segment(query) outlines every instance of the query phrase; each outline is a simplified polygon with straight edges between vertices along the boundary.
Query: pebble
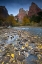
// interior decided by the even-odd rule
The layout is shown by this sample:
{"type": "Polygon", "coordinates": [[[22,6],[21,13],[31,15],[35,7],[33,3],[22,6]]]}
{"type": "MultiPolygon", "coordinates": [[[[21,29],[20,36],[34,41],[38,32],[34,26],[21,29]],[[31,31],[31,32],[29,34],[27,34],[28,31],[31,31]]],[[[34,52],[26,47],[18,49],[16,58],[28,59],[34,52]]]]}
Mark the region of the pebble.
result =
{"type": "Polygon", "coordinates": [[[18,59],[17,59],[18,56],[18,58],[22,56],[23,58],[21,60],[24,58],[24,59],[27,58],[30,54],[35,55],[37,51],[37,56],[40,59],[42,55],[41,54],[42,53],[41,50],[42,50],[42,44],[40,43],[41,41],[39,41],[39,43],[37,43],[37,39],[38,37],[37,36],[30,36],[29,32],[26,31],[20,30],[19,31],[18,30],[8,29],[6,30],[6,29],[3,29],[4,34],[2,33],[0,37],[2,40],[0,42],[5,39],[4,43],[2,43],[0,44],[0,64],[14,64],[15,63],[17,64],[17,62],[16,62],[18,59]],[[10,36],[11,40],[16,37],[16,39],[12,41],[11,41],[11,43],[7,43],[7,41],[5,41],[9,39],[10,36]],[[33,46],[29,44],[34,44],[35,45],[33,49],[33,46]],[[14,44],[14,43],[17,43],[17,44],[14,44]],[[35,50],[34,48],[36,48],[35,50]],[[38,51],[38,49],[40,50],[38,51]],[[3,59],[2,59],[3,56],[3,59]],[[26,51],[24,52],[24,51],[26,51]],[[3,36],[3,37],[2,37],[3,36]],[[36,41],[36,42],[35,41],[36,41]],[[7,43],[7,44],[6,43],[7,43]]]}

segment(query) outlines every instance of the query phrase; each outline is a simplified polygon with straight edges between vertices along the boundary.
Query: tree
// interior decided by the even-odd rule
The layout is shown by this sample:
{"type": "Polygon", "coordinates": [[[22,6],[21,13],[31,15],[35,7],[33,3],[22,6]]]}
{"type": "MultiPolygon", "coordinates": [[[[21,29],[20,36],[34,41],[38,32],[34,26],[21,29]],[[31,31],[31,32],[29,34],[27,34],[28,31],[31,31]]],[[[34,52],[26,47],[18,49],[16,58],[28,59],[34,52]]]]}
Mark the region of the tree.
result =
{"type": "Polygon", "coordinates": [[[22,24],[25,25],[29,25],[30,23],[30,21],[28,17],[26,15],[23,19],[22,24]]]}
{"type": "Polygon", "coordinates": [[[6,25],[9,26],[9,25],[14,26],[16,25],[16,22],[13,15],[9,15],[6,19],[6,25]]]}
{"type": "Polygon", "coordinates": [[[0,26],[4,26],[6,24],[4,24],[6,19],[4,17],[0,17],[0,26]]]}
{"type": "Polygon", "coordinates": [[[42,18],[42,12],[38,12],[40,13],[37,13],[37,17],[36,15],[33,15],[30,19],[31,23],[33,21],[37,23],[41,23],[40,22],[42,18]]]}

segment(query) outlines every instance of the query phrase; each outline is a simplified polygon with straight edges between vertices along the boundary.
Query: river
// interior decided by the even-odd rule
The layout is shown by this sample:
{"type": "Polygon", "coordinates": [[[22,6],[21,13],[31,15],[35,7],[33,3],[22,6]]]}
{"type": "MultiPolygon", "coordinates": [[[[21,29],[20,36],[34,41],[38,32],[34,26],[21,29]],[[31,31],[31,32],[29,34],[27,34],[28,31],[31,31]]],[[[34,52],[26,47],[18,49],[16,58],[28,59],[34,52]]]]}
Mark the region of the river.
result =
{"type": "MultiPolygon", "coordinates": [[[[19,58],[22,54],[25,55],[25,59],[27,61],[27,64],[37,64],[37,61],[39,61],[39,57],[41,59],[42,58],[42,53],[41,50],[42,50],[42,27],[11,27],[11,28],[0,29],[0,60],[1,60],[0,63],[2,64],[3,61],[6,62],[4,59],[6,59],[7,60],[7,53],[9,54],[12,54],[15,53],[17,55],[16,58],[17,58],[19,52],[19,58]],[[9,51],[6,53],[6,51],[9,51]],[[16,49],[17,51],[15,51],[16,49]],[[5,58],[3,59],[3,57],[5,58]],[[35,50],[35,52],[34,51],[35,50]],[[24,48],[23,48],[24,47],[24,48]],[[39,49],[38,49],[39,48],[39,49]],[[39,50],[39,51],[38,51],[39,50]],[[12,52],[11,51],[12,51],[12,52]],[[14,51],[15,51],[15,52],[14,51]],[[5,53],[6,53],[6,54],[5,53]],[[20,54],[21,53],[21,54],[20,54]],[[5,57],[6,57],[6,58],[5,57]]],[[[9,60],[11,59],[11,56],[9,55],[10,59],[9,60]]],[[[42,60],[40,60],[40,63],[42,60]]],[[[18,59],[16,59],[17,61],[18,59]]],[[[9,61],[6,61],[9,62],[9,61]]],[[[12,62],[14,62],[12,61],[12,62]]],[[[14,58],[15,59],[15,58],[14,58]]],[[[13,64],[13,63],[12,64],[13,64]]]]}

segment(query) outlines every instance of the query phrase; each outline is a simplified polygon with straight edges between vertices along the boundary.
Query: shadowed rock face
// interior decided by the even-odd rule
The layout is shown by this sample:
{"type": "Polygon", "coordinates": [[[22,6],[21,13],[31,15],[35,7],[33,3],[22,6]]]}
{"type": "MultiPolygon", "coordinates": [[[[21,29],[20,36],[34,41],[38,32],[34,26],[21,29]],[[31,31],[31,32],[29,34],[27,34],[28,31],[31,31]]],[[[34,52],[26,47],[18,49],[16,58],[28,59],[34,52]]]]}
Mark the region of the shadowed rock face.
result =
{"type": "Polygon", "coordinates": [[[28,12],[28,16],[31,17],[33,15],[38,15],[36,14],[42,10],[36,5],[36,4],[32,2],[28,12]]]}
{"type": "Polygon", "coordinates": [[[4,7],[6,6],[0,6],[0,17],[7,17],[8,16],[8,12],[6,8],[4,7]]]}

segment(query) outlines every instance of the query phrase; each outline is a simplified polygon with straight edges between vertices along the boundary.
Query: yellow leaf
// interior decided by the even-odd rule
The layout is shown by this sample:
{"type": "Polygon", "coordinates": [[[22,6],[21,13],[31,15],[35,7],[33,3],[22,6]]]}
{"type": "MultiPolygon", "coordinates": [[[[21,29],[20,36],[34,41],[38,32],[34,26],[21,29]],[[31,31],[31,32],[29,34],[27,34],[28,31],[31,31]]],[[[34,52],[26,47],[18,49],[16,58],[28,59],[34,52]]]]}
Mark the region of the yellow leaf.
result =
{"type": "Polygon", "coordinates": [[[0,51],[1,52],[2,52],[1,48],[0,51]]]}
{"type": "Polygon", "coordinates": [[[41,49],[42,49],[42,45],[39,45],[38,48],[41,49]]]}
{"type": "Polygon", "coordinates": [[[22,50],[23,49],[26,47],[22,46],[22,50]]]}
{"type": "Polygon", "coordinates": [[[26,43],[25,46],[28,47],[28,43],[26,43]]]}
{"type": "Polygon", "coordinates": [[[4,64],[4,61],[1,63],[4,64]]]}
{"type": "Polygon", "coordinates": [[[7,52],[7,56],[10,56],[9,52],[8,54],[7,52]]]}
{"type": "Polygon", "coordinates": [[[11,54],[11,57],[14,58],[14,54],[11,54]]]}
{"type": "Polygon", "coordinates": [[[14,59],[13,64],[15,61],[14,59]]]}

